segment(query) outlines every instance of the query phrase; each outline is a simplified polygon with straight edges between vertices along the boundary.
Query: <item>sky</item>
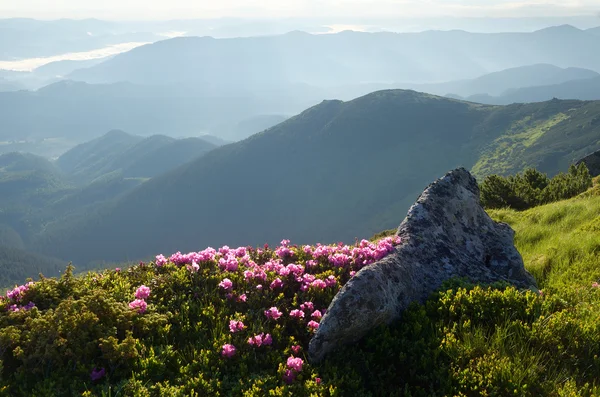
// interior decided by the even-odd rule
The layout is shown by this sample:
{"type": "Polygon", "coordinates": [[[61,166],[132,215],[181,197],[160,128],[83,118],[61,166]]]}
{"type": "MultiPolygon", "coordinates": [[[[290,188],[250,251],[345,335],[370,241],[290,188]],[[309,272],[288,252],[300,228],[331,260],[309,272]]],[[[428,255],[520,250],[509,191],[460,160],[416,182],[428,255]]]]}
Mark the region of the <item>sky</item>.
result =
{"type": "Polygon", "coordinates": [[[0,17],[27,17],[43,19],[72,18],[91,18],[122,20],[140,20],[239,17],[255,18],[328,16],[347,17],[434,17],[441,16],[464,17],[528,17],[590,15],[600,15],[600,0],[395,0],[0,0],[0,17]]]}

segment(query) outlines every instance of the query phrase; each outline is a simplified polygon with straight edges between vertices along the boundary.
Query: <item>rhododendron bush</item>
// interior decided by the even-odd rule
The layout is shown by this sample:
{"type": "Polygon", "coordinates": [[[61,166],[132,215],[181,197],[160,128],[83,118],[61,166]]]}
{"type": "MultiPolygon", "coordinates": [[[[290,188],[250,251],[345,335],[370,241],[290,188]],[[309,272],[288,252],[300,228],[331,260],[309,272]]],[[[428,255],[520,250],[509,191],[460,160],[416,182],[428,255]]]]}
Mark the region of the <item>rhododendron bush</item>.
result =
{"type": "Polygon", "coordinates": [[[348,245],[295,246],[285,239],[276,248],[223,247],[184,254],[158,255],[152,262],[75,277],[70,266],[60,279],[43,279],[12,288],[0,300],[0,396],[357,396],[584,395],[597,395],[600,376],[600,290],[596,281],[561,297],[551,292],[523,292],[505,285],[481,287],[453,279],[423,305],[413,304],[395,324],[378,327],[358,343],[340,348],[316,366],[307,361],[308,345],[335,294],[359,269],[390,254],[401,240],[394,236],[348,245]]]}

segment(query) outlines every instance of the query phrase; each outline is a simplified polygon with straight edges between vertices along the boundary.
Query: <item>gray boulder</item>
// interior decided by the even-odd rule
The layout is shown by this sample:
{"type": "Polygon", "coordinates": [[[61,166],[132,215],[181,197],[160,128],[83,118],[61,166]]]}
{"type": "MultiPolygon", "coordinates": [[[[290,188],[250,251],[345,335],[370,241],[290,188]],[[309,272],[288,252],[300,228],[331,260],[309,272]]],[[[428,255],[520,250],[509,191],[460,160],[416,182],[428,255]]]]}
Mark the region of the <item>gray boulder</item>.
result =
{"type": "Polygon", "coordinates": [[[536,280],[525,270],[522,258],[514,245],[514,232],[507,224],[494,222],[480,205],[478,184],[467,170],[460,168],[450,172],[429,186],[412,206],[397,232],[403,241],[391,255],[360,270],[335,296],[321,322],[318,330],[309,345],[309,360],[316,363],[339,345],[356,341],[377,325],[399,318],[412,301],[424,302],[445,280],[456,277],[464,277],[476,282],[489,283],[503,280],[523,288],[536,288],[536,280]]]}

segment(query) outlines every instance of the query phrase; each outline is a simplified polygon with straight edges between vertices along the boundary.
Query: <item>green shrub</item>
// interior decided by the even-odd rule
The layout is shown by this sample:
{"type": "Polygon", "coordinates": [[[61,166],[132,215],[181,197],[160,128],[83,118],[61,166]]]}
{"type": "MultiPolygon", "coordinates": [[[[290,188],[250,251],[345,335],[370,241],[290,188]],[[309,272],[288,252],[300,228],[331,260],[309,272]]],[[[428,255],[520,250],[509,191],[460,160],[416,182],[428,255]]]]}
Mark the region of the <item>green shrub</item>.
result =
{"type": "Polygon", "coordinates": [[[518,210],[523,210],[544,204],[574,197],[588,190],[592,185],[592,179],[585,164],[581,162],[579,166],[571,165],[567,174],[561,173],[550,179],[544,174],[532,168],[527,169],[521,174],[505,177],[494,175],[487,176],[480,185],[482,205],[487,208],[512,208],[518,210]]]}

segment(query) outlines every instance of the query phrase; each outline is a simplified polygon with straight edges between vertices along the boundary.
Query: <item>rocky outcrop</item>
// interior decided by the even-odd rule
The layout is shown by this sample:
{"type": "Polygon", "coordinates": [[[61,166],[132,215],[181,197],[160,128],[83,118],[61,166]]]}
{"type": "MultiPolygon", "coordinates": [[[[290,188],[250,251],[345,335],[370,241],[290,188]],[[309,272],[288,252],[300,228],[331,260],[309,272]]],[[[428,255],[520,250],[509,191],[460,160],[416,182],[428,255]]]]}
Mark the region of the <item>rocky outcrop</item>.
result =
{"type": "Polygon", "coordinates": [[[464,277],[476,282],[489,283],[504,280],[523,288],[536,287],[536,281],[525,269],[522,258],[514,245],[514,231],[506,224],[494,222],[480,205],[479,189],[475,179],[465,169],[461,168],[450,172],[427,188],[409,210],[397,233],[402,238],[402,242],[391,255],[359,271],[340,291],[332,301],[309,347],[309,359],[317,363],[329,352],[341,344],[356,341],[374,327],[398,318],[412,301],[422,302],[446,280],[456,277],[464,277]]]}
{"type": "Polygon", "coordinates": [[[577,161],[576,165],[580,165],[579,164],[584,162],[589,170],[591,176],[594,177],[600,175],[600,150],[599,150],[585,157],[578,161],[577,161]]]}

